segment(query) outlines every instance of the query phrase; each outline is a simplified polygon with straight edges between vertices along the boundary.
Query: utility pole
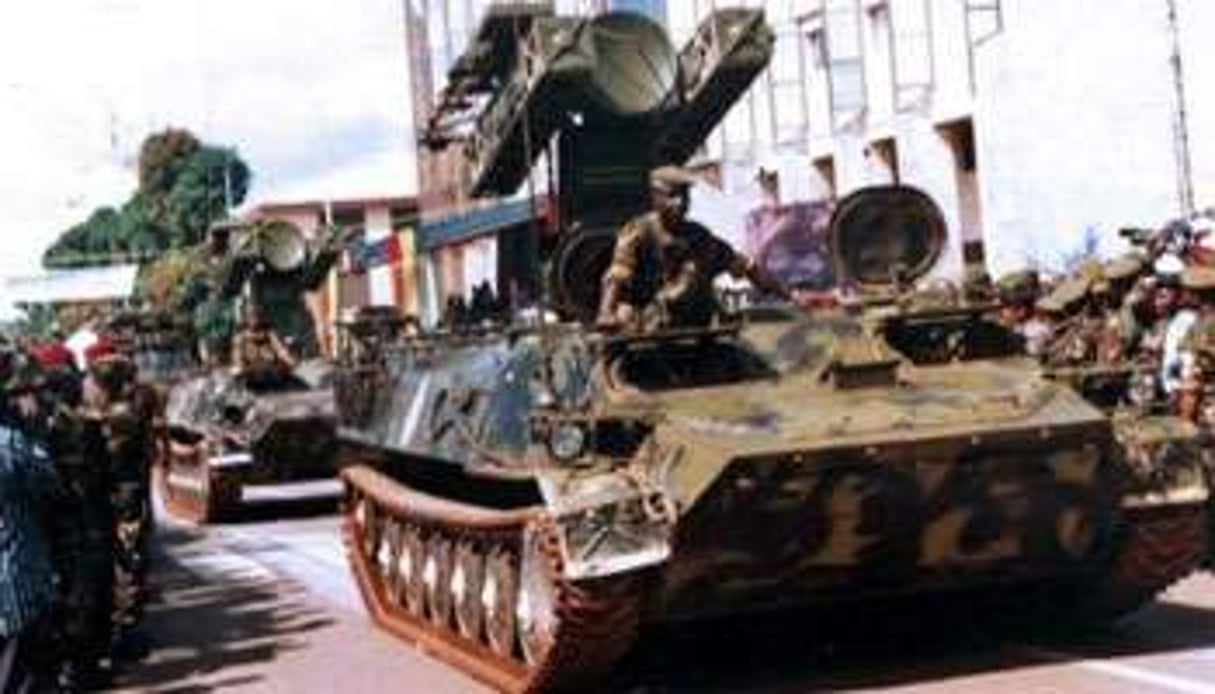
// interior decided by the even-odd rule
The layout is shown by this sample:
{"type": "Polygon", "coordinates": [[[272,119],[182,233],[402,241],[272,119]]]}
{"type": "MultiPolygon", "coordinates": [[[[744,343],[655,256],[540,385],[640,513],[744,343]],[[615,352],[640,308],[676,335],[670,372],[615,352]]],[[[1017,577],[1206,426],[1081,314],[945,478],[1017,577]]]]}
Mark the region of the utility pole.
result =
{"type": "Polygon", "coordinates": [[[1174,88],[1175,108],[1173,116],[1173,134],[1178,196],[1181,215],[1187,218],[1193,216],[1195,207],[1186,93],[1181,48],[1181,42],[1177,6],[1177,0],[1166,0],[1168,17],[1168,28],[1170,36],[1170,65],[1174,88]]]}
{"type": "Polygon", "coordinates": [[[230,219],[233,205],[233,196],[231,174],[231,166],[232,164],[230,152],[225,149],[223,172],[225,219],[230,219]]]}

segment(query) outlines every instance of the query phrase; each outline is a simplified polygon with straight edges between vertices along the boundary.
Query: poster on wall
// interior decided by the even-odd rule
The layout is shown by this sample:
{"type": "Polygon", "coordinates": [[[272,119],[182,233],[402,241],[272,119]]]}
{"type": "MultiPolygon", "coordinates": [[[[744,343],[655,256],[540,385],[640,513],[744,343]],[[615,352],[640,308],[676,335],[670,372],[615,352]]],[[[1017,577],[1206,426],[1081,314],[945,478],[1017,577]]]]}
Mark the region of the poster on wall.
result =
{"type": "Polygon", "coordinates": [[[835,272],[830,243],[829,226],[833,206],[827,201],[780,204],[766,204],[749,212],[745,218],[744,233],[745,251],[768,271],[792,288],[813,292],[829,290],[835,285],[835,272]]]}

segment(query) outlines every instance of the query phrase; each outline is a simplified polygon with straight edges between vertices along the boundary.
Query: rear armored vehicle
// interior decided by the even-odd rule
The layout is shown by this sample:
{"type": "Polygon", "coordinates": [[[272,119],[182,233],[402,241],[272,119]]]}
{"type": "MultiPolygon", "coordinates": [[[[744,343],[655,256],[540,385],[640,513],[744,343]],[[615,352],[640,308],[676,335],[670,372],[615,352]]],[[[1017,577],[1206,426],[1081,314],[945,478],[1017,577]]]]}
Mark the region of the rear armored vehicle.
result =
{"type": "Polygon", "coordinates": [[[224,323],[214,317],[241,313],[241,325],[235,332],[202,336],[202,351],[210,363],[196,376],[177,383],[170,391],[166,408],[167,439],[160,488],[168,510],[201,523],[232,516],[238,511],[247,491],[256,486],[334,478],[333,462],[335,417],[330,364],[320,357],[312,319],[303,301],[303,293],[315,288],[336,258],[338,234],[333,232],[318,248],[310,248],[296,227],[283,222],[257,222],[236,228],[224,227],[225,241],[211,259],[201,283],[204,288],[196,313],[212,318],[202,324],[224,323]],[[226,236],[234,231],[239,235],[229,248],[226,236]]]}
{"type": "Polygon", "coordinates": [[[684,160],[769,59],[773,38],[759,11],[722,9],[706,20],[685,50],[676,55],[657,26],[632,14],[573,20],[540,13],[490,14],[467,58],[514,55],[518,61],[464,64],[448,94],[505,83],[486,104],[466,145],[477,193],[512,193],[533,162],[525,142],[559,142],[563,233],[550,261],[553,304],[568,320],[458,334],[405,335],[393,315],[370,311],[351,317],[343,332],[337,384],[348,552],[373,620],[384,628],[505,691],[574,689],[601,681],[650,626],[919,594],[1032,589],[1052,595],[1078,618],[1113,619],[1193,570],[1205,556],[1208,496],[1192,426],[1169,417],[1136,412],[1109,414],[1066,385],[1046,378],[981,303],[923,301],[903,289],[931,270],[946,235],[940,212],[924,194],[906,187],[864,189],[839,202],[831,225],[839,275],[861,291],[857,303],[812,314],[780,307],[715,317],[708,325],[593,328],[617,230],[645,205],[645,171],[684,160]],[[533,52],[514,51],[521,26],[533,52]]]}

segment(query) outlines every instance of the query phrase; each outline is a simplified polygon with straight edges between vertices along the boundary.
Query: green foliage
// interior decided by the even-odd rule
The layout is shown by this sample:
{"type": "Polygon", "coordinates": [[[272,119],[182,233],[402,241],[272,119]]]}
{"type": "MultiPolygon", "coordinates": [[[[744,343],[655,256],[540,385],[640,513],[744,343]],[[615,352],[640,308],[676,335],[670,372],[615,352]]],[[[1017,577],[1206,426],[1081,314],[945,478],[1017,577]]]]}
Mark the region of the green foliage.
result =
{"type": "Polygon", "coordinates": [[[171,190],[182,167],[203,145],[196,137],[186,129],[169,128],[159,133],[155,133],[147,137],[141,145],[139,156],[139,190],[144,193],[159,197],[165,195],[171,190]]]}
{"type": "Polygon", "coordinates": [[[250,178],[250,171],[234,150],[207,146],[198,150],[177,170],[172,186],[164,197],[163,216],[160,220],[165,228],[174,229],[176,245],[194,245],[204,240],[207,229],[213,221],[224,216],[227,209],[226,197],[231,194],[233,206],[245,198],[250,178]]]}
{"type": "Polygon", "coordinates": [[[170,307],[189,307],[188,295],[193,289],[193,281],[197,273],[191,261],[190,253],[184,250],[174,249],[166,252],[155,261],[144,266],[138,276],[136,293],[153,306],[170,307]]]}
{"type": "Polygon", "coordinates": [[[233,206],[240,204],[246,196],[251,176],[249,168],[234,149],[205,144],[187,130],[170,128],[145,138],[139,152],[139,187],[121,207],[99,207],[84,221],[66,230],[44,254],[42,263],[47,267],[74,267],[149,260],[158,257],[168,249],[193,247],[205,239],[206,231],[212,222],[226,215],[229,195],[233,206]]]}

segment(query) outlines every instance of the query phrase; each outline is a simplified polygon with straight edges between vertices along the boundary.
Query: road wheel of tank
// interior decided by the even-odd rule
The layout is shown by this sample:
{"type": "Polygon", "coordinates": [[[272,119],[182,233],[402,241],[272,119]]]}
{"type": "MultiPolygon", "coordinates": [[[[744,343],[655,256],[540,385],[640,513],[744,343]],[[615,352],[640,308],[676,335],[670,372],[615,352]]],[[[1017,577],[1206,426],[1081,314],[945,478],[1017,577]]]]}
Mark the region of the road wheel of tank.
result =
{"type": "Polygon", "coordinates": [[[400,558],[402,546],[402,528],[400,522],[393,520],[387,520],[384,529],[384,538],[377,559],[377,567],[380,573],[387,591],[388,598],[395,604],[399,604],[400,596],[399,586],[400,580],[400,558]]]}
{"type": "Polygon", "coordinates": [[[437,532],[427,541],[426,562],[423,571],[423,581],[425,585],[427,618],[436,626],[445,628],[450,622],[453,602],[451,588],[452,562],[453,557],[451,542],[437,532]]]}
{"type": "Polygon", "coordinates": [[[484,622],[484,611],[481,601],[481,592],[483,587],[484,567],[483,555],[471,542],[461,541],[456,546],[452,570],[451,587],[455,620],[459,634],[468,641],[476,642],[480,640],[482,626],[484,622]]]}
{"type": "Polygon", "coordinates": [[[1110,621],[1132,612],[1159,593],[1199,568],[1206,553],[1208,527],[1207,510],[1201,505],[1127,509],[1125,523],[1121,530],[1116,552],[1105,575],[1093,585],[1088,586],[1078,604],[1078,617],[1084,621],[1110,621]]]}
{"type": "Polygon", "coordinates": [[[649,571],[633,571],[594,578],[570,578],[555,523],[540,508],[502,510],[471,506],[418,493],[369,468],[356,466],[342,471],[353,502],[347,506],[347,542],[356,580],[377,624],[503,691],[581,691],[601,686],[636,639],[647,598],[657,576],[649,571]],[[398,563],[399,583],[406,591],[404,605],[389,600],[374,557],[366,554],[355,502],[363,498],[372,499],[383,517],[402,524],[403,536],[398,563]],[[454,604],[443,623],[432,622],[431,604],[438,604],[434,590],[440,586],[454,604]],[[439,581],[443,550],[450,556],[446,581],[439,581]],[[410,586],[417,586],[415,603],[410,605],[410,586]],[[473,577],[480,574],[479,590],[473,577]]]}
{"type": "Polygon", "coordinates": [[[543,662],[553,644],[557,629],[558,590],[554,583],[554,571],[553,560],[555,553],[551,535],[536,525],[529,525],[524,533],[520,565],[520,574],[515,616],[520,647],[525,662],[530,665],[543,662]]]}
{"type": "Polygon", "coordinates": [[[360,549],[364,555],[374,561],[380,538],[378,510],[369,498],[362,498],[355,510],[355,520],[361,530],[361,542],[360,549]]]}
{"type": "Polygon", "coordinates": [[[426,559],[426,545],[417,528],[407,526],[403,535],[400,563],[402,603],[411,614],[420,617],[425,613],[425,585],[423,579],[423,570],[426,559]]]}
{"type": "Polygon", "coordinates": [[[515,616],[516,612],[517,576],[516,560],[510,552],[502,548],[494,548],[486,560],[485,575],[481,598],[484,611],[486,643],[495,654],[513,659],[516,631],[515,616]]]}

